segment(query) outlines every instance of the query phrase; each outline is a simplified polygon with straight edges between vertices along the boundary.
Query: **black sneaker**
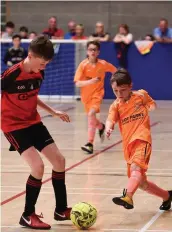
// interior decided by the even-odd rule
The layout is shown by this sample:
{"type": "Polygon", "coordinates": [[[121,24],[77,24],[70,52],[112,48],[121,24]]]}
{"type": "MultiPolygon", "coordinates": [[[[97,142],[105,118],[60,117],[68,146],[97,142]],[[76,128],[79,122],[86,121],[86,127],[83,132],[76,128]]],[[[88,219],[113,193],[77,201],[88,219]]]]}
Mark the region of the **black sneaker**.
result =
{"type": "Polygon", "coordinates": [[[169,199],[167,201],[163,201],[162,205],[158,208],[161,210],[166,210],[166,211],[170,209],[171,208],[172,196],[172,190],[167,192],[169,193],[169,199]]]}
{"type": "Polygon", "coordinates": [[[104,142],[105,136],[105,132],[104,134],[105,130],[105,124],[101,124],[103,125],[103,128],[99,130],[99,136],[102,143],[104,142]]]}
{"type": "Polygon", "coordinates": [[[134,208],[133,201],[130,197],[125,194],[127,194],[127,190],[125,188],[123,191],[123,196],[119,197],[115,197],[111,200],[117,205],[123,206],[125,209],[132,209],[134,208]]]}
{"type": "Polygon", "coordinates": [[[93,145],[94,144],[88,143],[81,147],[82,150],[88,152],[86,153],[92,154],[93,152],[93,145]]]}

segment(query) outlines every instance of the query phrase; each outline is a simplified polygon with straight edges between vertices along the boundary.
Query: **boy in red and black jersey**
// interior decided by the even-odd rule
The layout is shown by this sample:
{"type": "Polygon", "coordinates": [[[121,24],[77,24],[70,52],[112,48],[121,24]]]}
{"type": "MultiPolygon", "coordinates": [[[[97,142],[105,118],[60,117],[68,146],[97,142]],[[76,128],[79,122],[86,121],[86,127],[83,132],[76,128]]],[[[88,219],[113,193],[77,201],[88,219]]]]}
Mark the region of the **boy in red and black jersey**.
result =
{"type": "Polygon", "coordinates": [[[30,43],[27,58],[23,61],[6,70],[2,75],[1,80],[2,95],[1,99],[2,103],[2,116],[1,128],[11,145],[20,153],[23,158],[31,168],[31,173],[26,184],[26,193],[25,208],[20,220],[20,225],[34,229],[50,229],[51,226],[41,221],[39,216],[35,214],[35,206],[41,188],[44,169],[44,165],[38,151],[42,153],[50,162],[53,168],[52,173],[52,182],[55,194],[56,202],[56,207],[54,213],[54,220],[66,220],[70,219],[70,214],[71,208],[67,208],[67,199],[65,181],[65,159],[58,149],[47,129],[43,124],[36,107],[39,106],[54,116],[60,117],[63,121],[70,122],[69,117],[66,113],[54,110],[40,100],[38,94],[40,87],[44,77],[44,69],[54,56],[54,51],[52,42],[44,36],[39,36],[30,43]]]}

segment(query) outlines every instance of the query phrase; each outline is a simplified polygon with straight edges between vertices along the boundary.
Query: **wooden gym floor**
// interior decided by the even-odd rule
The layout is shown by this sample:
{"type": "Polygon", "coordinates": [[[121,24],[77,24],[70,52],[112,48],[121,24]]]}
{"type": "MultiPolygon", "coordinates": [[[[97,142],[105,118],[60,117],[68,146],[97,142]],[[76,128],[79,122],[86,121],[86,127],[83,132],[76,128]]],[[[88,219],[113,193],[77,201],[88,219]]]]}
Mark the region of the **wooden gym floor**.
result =
{"type": "MultiPolygon", "coordinates": [[[[51,118],[42,111],[43,121],[51,133],[61,151],[66,158],[66,182],[68,194],[68,205],[71,206],[80,201],[87,201],[95,205],[98,211],[98,218],[96,224],[88,231],[99,232],[105,231],[134,232],[172,232],[172,210],[168,212],[159,211],[159,207],[161,203],[160,199],[138,190],[134,197],[134,209],[129,211],[113,204],[112,199],[115,196],[120,196],[127,183],[126,166],[123,156],[120,133],[117,126],[110,140],[105,140],[104,144],[100,144],[98,136],[96,134],[95,151],[93,155],[86,155],[80,150],[80,146],[87,142],[87,120],[80,102],[74,102],[61,104],[53,102],[49,104],[58,109],[67,110],[71,119],[71,124],[64,123],[58,119],[51,118]]],[[[25,184],[29,174],[29,169],[18,154],[17,152],[8,152],[9,144],[1,132],[1,205],[1,232],[27,232],[31,229],[21,228],[18,224],[19,219],[23,210],[25,195],[23,191],[25,190],[25,184]]],[[[153,150],[148,175],[149,179],[164,188],[170,190],[172,187],[172,102],[168,101],[158,101],[159,108],[151,114],[153,145],[153,150]]],[[[44,216],[44,220],[52,225],[52,232],[71,232],[78,231],[70,221],[66,222],[58,222],[54,221],[53,216],[54,206],[55,202],[50,178],[51,176],[51,165],[42,157],[45,163],[45,172],[43,180],[47,182],[42,187],[40,195],[37,203],[36,212],[38,215],[42,212],[44,216]]],[[[102,106],[101,117],[102,121],[106,119],[109,106],[112,101],[105,101],[102,106]]]]}

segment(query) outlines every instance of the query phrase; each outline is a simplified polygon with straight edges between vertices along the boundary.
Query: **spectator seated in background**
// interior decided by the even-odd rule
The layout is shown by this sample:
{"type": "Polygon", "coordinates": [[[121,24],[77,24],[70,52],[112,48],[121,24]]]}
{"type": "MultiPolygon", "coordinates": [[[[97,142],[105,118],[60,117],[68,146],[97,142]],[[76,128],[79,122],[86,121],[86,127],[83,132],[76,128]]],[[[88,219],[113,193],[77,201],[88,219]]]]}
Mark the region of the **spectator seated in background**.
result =
{"type": "Polygon", "coordinates": [[[2,39],[12,39],[13,33],[14,33],[15,25],[12,21],[8,21],[5,26],[5,32],[2,33],[2,39]]]}
{"type": "Polygon", "coordinates": [[[24,26],[22,26],[22,28],[21,26],[19,30],[20,32],[21,39],[28,39],[28,28],[24,26]]]}
{"type": "Polygon", "coordinates": [[[87,38],[88,37],[84,36],[84,28],[83,24],[79,24],[77,25],[76,26],[76,35],[71,38],[74,40],[86,40],[87,38]]]}
{"type": "Polygon", "coordinates": [[[106,32],[105,34],[104,28],[104,24],[101,22],[97,22],[96,24],[95,33],[92,34],[89,38],[89,40],[96,40],[101,42],[102,41],[108,41],[110,40],[110,36],[109,33],[106,32]]]}
{"type": "Polygon", "coordinates": [[[29,34],[29,39],[33,39],[32,40],[36,38],[37,37],[37,33],[35,31],[31,31],[29,34]]]}
{"type": "Polygon", "coordinates": [[[51,16],[53,17],[49,18],[48,23],[48,28],[43,31],[43,34],[48,35],[49,38],[52,39],[63,39],[64,35],[64,34],[63,30],[57,27],[57,18],[55,16],[51,16]]]}
{"type": "Polygon", "coordinates": [[[144,40],[149,41],[155,41],[155,39],[153,35],[149,34],[147,34],[144,39],[144,40]]]}
{"type": "Polygon", "coordinates": [[[162,18],[159,23],[159,27],[158,27],[154,29],[154,33],[153,33],[155,38],[157,42],[166,43],[172,43],[172,28],[170,28],[168,27],[168,23],[167,19],[163,18],[162,18]]]}
{"type": "Polygon", "coordinates": [[[9,48],[6,53],[4,59],[4,63],[9,67],[10,67],[17,63],[21,61],[27,56],[27,51],[26,53],[25,49],[20,46],[21,42],[21,36],[19,35],[15,35],[12,37],[13,47],[9,48]]]}
{"type": "Polygon", "coordinates": [[[64,39],[72,39],[72,37],[76,35],[75,31],[76,25],[77,24],[73,21],[70,21],[68,24],[68,32],[65,34],[64,39]]]}
{"type": "Polygon", "coordinates": [[[124,24],[121,24],[118,29],[118,33],[117,34],[114,38],[114,40],[117,52],[117,57],[119,61],[119,64],[121,68],[127,68],[127,56],[129,44],[133,41],[133,35],[129,32],[129,28],[128,25],[124,24]]]}

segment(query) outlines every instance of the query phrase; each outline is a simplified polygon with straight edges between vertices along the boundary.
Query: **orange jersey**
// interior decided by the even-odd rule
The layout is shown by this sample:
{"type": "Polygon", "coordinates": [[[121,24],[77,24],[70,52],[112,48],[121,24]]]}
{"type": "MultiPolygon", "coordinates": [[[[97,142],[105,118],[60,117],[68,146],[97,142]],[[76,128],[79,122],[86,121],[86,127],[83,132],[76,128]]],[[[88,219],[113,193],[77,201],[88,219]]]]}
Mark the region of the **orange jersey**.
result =
{"type": "Polygon", "coordinates": [[[87,103],[88,102],[93,98],[97,98],[102,99],[104,95],[104,83],[105,73],[108,72],[115,73],[117,69],[116,68],[116,67],[109,63],[104,60],[98,59],[97,63],[94,65],[90,63],[88,59],[86,59],[81,62],[76,71],[76,73],[74,79],[75,82],[79,81],[83,81],[98,77],[100,77],[101,80],[98,82],[87,86],[81,87],[81,98],[83,103],[87,103]]]}
{"type": "Polygon", "coordinates": [[[141,90],[132,92],[131,98],[127,101],[128,102],[123,103],[118,100],[115,100],[113,104],[110,107],[109,111],[108,120],[114,123],[118,122],[119,126],[122,136],[123,139],[124,153],[128,150],[128,147],[133,141],[138,140],[142,140],[147,142],[151,144],[151,143],[150,121],[148,112],[148,108],[156,104],[155,103],[154,101],[148,94],[145,90],[141,90]]]}

